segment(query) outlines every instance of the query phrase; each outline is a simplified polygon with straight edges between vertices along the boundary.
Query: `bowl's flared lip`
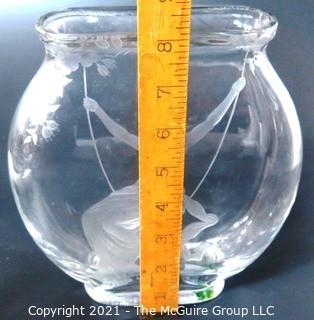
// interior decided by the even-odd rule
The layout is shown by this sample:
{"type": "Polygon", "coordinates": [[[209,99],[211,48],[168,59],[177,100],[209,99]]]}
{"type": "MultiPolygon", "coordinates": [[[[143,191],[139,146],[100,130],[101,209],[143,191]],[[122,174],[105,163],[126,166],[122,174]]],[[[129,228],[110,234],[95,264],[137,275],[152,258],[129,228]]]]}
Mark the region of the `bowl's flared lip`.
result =
{"type": "MultiPolygon", "coordinates": [[[[60,42],[77,42],[90,39],[91,40],[103,39],[104,35],[112,34],[116,33],[111,31],[88,33],[63,33],[55,32],[48,28],[49,23],[55,20],[72,16],[82,16],[86,15],[95,16],[105,16],[109,14],[112,16],[113,13],[119,15],[123,13],[136,17],[137,13],[137,6],[99,6],[95,7],[74,7],[58,11],[52,11],[40,17],[36,25],[36,29],[44,40],[60,42]]],[[[278,25],[278,21],[276,17],[271,14],[259,9],[253,7],[241,5],[200,5],[196,6],[192,6],[192,16],[199,15],[211,15],[215,14],[218,15],[224,12],[236,15],[237,13],[242,12],[242,17],[244,12],[254,14],[258,14],[260,18],[268,21],[265,25],[255,26],[249,30],[245,30],[228,28],[224,28],[213,30],[208,25],[208,32],[200,31],[192,29],[192,36],[203,36],[217,34],[215,35],[223,34],[236,35],[241,36],[266,33],[270,34],[275,33],[278,25]]],[[[136,31],[134,32],[127,30],[124,32],[117,32],[119,35],[123,34],[132,36],[136,38],[136,31]]]]}

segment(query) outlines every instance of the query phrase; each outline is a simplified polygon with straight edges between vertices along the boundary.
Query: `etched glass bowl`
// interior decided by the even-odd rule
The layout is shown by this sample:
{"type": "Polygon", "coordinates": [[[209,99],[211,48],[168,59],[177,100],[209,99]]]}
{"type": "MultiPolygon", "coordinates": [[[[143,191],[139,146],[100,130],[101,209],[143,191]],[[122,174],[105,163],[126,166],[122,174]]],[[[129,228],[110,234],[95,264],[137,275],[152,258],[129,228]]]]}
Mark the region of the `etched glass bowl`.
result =
{"type": "MultiPolygon", "coordinates": [[[[54,263],[72,277],[84,283],[88,294],[98,302],[127,305],[139,305],[139,223],[137,131],[137,75],[136,8],[78,8],[47,14],[40,19],[37,28],[46,49],[46,57],[21,99],[12,124],[9,145],[9,168],[12,187],[18,208],[26,227],[38,245],[54,263]]],[[[180,303],[195,303],[214,298],[222,291],[225,279],[243,270],[263,253],[279,231],[287,216],[294,201],[300,177],[302,150],[300,128],[293,103],[287,91],[267,58],[266,47],[276,34],[277,19],[260,10],[238,6],[193,8],[192,20],[185,186],[185,203],[181,257],[180,290],[180,303]]]]}

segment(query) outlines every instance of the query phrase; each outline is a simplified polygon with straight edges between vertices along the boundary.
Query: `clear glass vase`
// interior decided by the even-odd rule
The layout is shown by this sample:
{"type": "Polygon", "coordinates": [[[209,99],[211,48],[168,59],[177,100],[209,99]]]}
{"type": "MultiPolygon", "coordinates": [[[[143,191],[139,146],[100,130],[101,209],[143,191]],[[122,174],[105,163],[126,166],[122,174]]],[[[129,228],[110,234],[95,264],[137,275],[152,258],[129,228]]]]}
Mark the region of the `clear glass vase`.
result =
{"type": "MultiPolygon", "coordinates": [[[[98,302],[109,304],[139,305],[139,210],[138,189],[136,8],[78,8],[47,14],[40,19],[37,28],[46,50],[44,61],[22,97],[12,124],[9,143],[9,168],[12,187],[19,211],[27,229],[38,245],[55,264],[70,276],[84,283],[88,294],[98,302]]],[[[262,254],[277,234],[286,219],[295,198],[300,176],[302,153],[301,135],[295,108],[289,94],[271,65],[266,54],[266,47],[276,34],[277,20],[261,10],[238,6],[194,8],[192,16],[192,37],[191,44],[185,186],[185,204],[181,258],[180,285],[180,303],[195,303],[214,298],[222,291],[225,279],[243,270],[262,254]]]]}

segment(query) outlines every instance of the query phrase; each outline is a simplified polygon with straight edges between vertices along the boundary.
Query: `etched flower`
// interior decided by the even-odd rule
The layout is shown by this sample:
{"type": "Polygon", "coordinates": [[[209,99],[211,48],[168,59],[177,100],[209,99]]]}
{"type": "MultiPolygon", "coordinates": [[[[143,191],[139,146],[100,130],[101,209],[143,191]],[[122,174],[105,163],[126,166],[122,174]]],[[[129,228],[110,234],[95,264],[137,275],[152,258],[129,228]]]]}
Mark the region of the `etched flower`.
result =
{"type": "MultiPolygon", "coordinates": [[[[87,68],[92,66],[93,64],[97,64],[104,65],[107,69],[107,70],[112,68],[107,64],[108,61],[104,63],[104,57],[108,58],[108,60],[112,60],[119,55],[124,54],[129,51],[122,49],[123,45],[122,39],[116,35],[112,35],[106,39],[100,39],[92,43],[87,40],[81,43],[79,47],[59,47],[54,44],[50,44],[49,48],[55,57],[54,62],[56,68],[65,76],[67,76],[74,72],[78,70],[80,66],[87,68]]],[[[103,71],[99,73],[102,75],[106,73],[103,67],[103,71]]]]}
{"type": "Polygon", "coordinates": [[[184,242],[188,242],[196,237],[203,231],[217,224],[219,220],[217,216],[211,213],[207,213],[202,205],[197,201],[185,195],[185,207],[186,211],[190,213],[194,217],[200,221],[191,223],[183,229],[183,236],[184,242]]]}
{"type": "Polygon", "coordinates": [[[53,120],[48,120],[44,122],[41,129],[41,133],[44,139],[48,140],[48,139],[52,138],[55,134],[55,133],[58,129],[58,124],[53,120]]]}
{"type": "Polygon", "coordinates": [[[116,63],[114,59],[108,58],[104,58],[106,59],[102,59],[99,63],[96,63],[97,67],[97,69],[100,75],[105,78],[110,75],[111,71],[115,68],[116,68],[116,63]]]}
{"type": "Polygon", "coordinates": [[[53,120],[47,120],[42,123],[42,124],[34,126],[26,130],[27,135],[24,141],[24,145],[32,143],[33,145],[37,145],[39,138],[39,136],[41,136],[46,140],[52,139],[51,138],[55,135],[58,130],[58,124],[53,120]]]}
{"type": "Polygon", "coordinates": [[[25,144],[33,143],[35,145],[37,144],[38,138],[37,132],[37,128],[35,127],[36,128],[31,128],[26,130],[26,131],[29,135],[25,138],[24,143],[25,144]]]}

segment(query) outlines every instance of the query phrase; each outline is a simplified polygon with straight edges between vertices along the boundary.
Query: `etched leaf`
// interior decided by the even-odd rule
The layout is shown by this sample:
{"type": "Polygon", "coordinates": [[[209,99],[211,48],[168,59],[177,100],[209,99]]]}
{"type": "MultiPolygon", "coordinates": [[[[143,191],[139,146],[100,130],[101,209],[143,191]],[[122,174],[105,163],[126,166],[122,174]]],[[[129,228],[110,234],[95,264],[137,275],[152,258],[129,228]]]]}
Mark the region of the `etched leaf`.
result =
{"type": "Polygon", "coordinates": [[[206,213],[206,212],[202,205],[198,202],[194,200],[187,196],[185,196],[185,209],[193,216],[201,221],[206,223],[208,224],[215,225],[218,221],[218,217],[214,214],[206,213]]]}
{"type": "Polygon", "coordinates": [[[47,120],[43,125],[41,132],[44,139],[48,139],[52,137],[54,134],[54,133],[58,128],[58,124],[53,120],[47,120]]]}
{"type": "Polygon", "coordinates": [[[207,220],[203,222],[205,222],[209,225],[212,226],[218,223],[219,219],[218,219],[217,215],[209,213],[207,213],[207,218],[206,218],[207,220]]]}
{"type": "Polygon", "coordinates": [[[24,144],[27,144],[32,142],[32,136],[27,136],[24,141],[24,144]]]}
{"type": "Polygon", "coordinates": [[[54,131],[58,129],[58,124],[53,120],[47,120],[45,126],[46,124],[46,126],[49,130],[54,131]]]}
{"type": "Polygon", "coordinates": [[[110,75],[110,71],[108,67],[104,65],[100,64],[97,63],[97,69],[100,75],[105,78],[109,76],[110,75]]]}
{"type": "Polygon", "coordinates": [[[183,233],[183,239],[185,242],[191,240],[197,236],[203,231],[209,227],[209,225],[203,222],[195,222],[188,225],[188,226],[184,228],[183,233]]]}
{"type": "Polygon", "coordinates": [[[114,69],[116,67],[116,63],[114,59],[107,58],[102,60],[101,59],[101,63],[104,65],[110,70],[114,69]]]}
{"type": "Polygon", "coordinates": [[[185,209],[193,216],[201,221],[207,221],[207,215],[205,210],[201,204],[198,201],[194,200],[187,196],[185,196],[185,209]]]}
{"type": "Polygon", "coordinates": [[[55,112],[59,109],[60,105],[58,104],[53,104],[48,106],[50,107],[48,108],[50,113],[54,113],[55,112]]]}
{"type": "Polygon", "coordinates": [[[41,131],[42,133],[42,137],[43,135],[44,139],[48,139],[51,138],[51,137],[53,134],[49,128],[45,127],[43,127],[41,131]]]}
{"type": "Polygon", "coordinates": [[[32,140],[34,144],[35,145],[36,145],[38,141],[38,137],[37,134],[35,134],[32,136],[32,140]]]}

